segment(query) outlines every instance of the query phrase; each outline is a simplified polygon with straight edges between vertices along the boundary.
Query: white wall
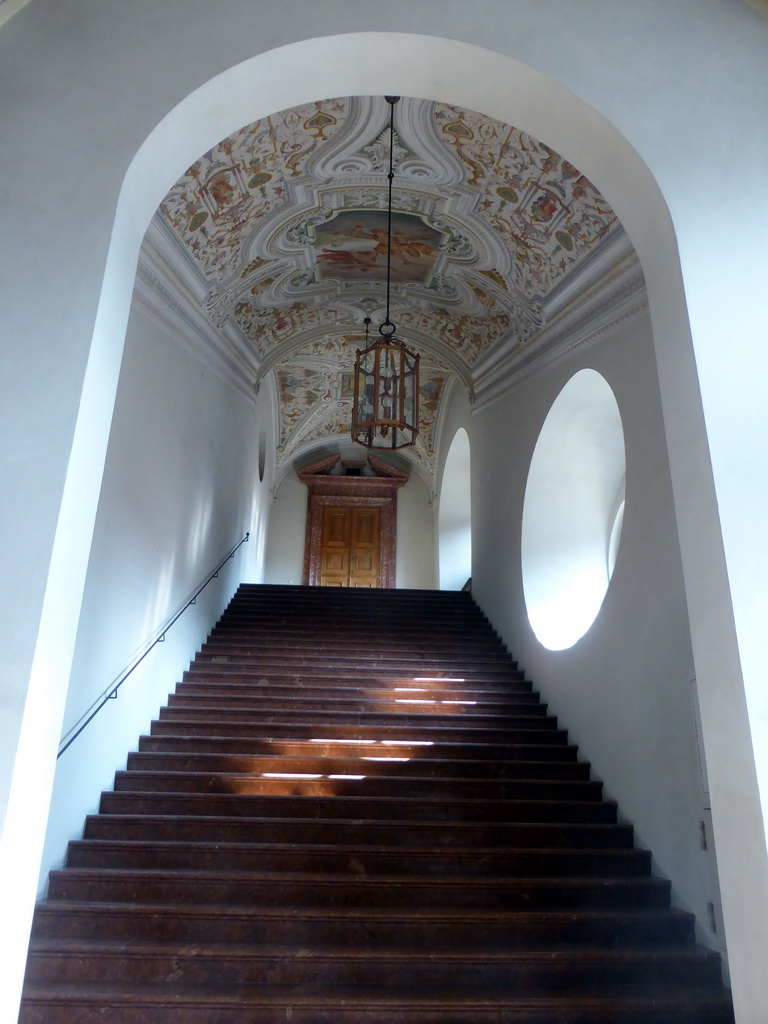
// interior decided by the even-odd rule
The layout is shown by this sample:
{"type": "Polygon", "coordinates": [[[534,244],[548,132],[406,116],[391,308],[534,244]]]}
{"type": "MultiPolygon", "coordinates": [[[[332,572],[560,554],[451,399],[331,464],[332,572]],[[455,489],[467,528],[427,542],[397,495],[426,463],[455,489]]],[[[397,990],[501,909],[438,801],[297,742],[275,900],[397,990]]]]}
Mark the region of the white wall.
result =
{"type": "Polygon", "coordinates": [[[438,531],[439,585],[441,589],[459,590],[466,584],[472,573],[471,526],[471,472],[469,439],[465,429],[460,427],[454,435],[444,464],[442,482],[439,494],[438,531]]]}
{"type": "MultiPolygon", "coordinates": [[[[397,588],[434,589],[436,581],[436,568],[434,548],[434,514],[428,503],[428,494],[421,480],[413,475],[397,493],[397,523],[395,576],[397,588]]],[[[281,482],[271,515],[265,569],[265,582],[276,584],[300,584],[303,580],[308,488],[299,479],[294,471],[290,471],[281,482]]]]}
{"type": "Polygon", "coordinates": [[[396,583],[397,588],[435,589],[437,585],[437,567],[435,553],[435,530],[436,526],[435,509],[428,504],[428,494],[423,482],[413,473],[407,483],[397,493],[397,524],[396,583]]]}
{"type": "Polygon", "coordinates": [[[303,583],[304,557],[308,491],[306,485],[302,484],[295,472],[291,471],[282,480],[272,508],[265,565],[265,582],[272,584],[299,584],[303,583]]]}
{"type": "Polygon", "coordinates": [[[96,811],[101,790],[111,788],[114,770],[124,766],[127,752],[133,749],[241,581],[261,581],[269,478],[259,484],[257,468],[259,417],[252,402],[238,394],[134,306],[129,325],[82,608],[63,729],[64,739],[155,634],[157,629],[173,616],[248,530],[252,535],[172,628],[121,688],[118,699],[109,702],[58,760],[41,879],[44,889],[48,869],[63,862],[67,840],[81,835],[85,813],[96,811]]]}
{"type": "Polygon", "coordinates": [[[645,316],[554,367],[470,419],[473,456],[473,594],[581,751],[605,785],[607,796],[618,799],[621,813],[635,825],[638,842],[654,851],[655,871],[673,880],[673,901],[697,914],[701,938],[715,945],[719,939],[707,930],[707,903],[717,898],[710,888],[708,855],[699,848],[703,798],[690,686],[694,671],[684,585],[650,328],[645,316]],[[623,422],[626,451],[626,505],[623,531],[613,576],[594,624],[574,647],[559,651],[546,650],[537,640],[528,621],[522,583],[521,554],[522,506],[530,461],[549,408],[573,373],[586,367],[599,371],[613,388],[623,422]]]}
{"type": "MultiPolygon", "coordinates": [[[[199,1],[32,0],[0,30],[2,135],[13,142],[0,148],[4,250],[8,255],[0,282],[3,323],[0,479],[6,492],[0,504],[0,621],[6,625],[0,651],[0,814],[5,813],[0,882],[7,925],[0,935],[8,979],[2,998],[13,1006],[22,969],[20,937],[26,933],[74,644],[139,242],[153,210],[174,179],[204,150],[243,123],[317,96],[399,92],[463,104],[533,132],[584,170],[612,203],[637,249],[647,278],[709,767],[716,832],[723,838],[720,861],[739,1024],[762,1024],[767,997],[763,950],[768,947],[768,867],[752,740],[767,750],[768,692],[765,681],[768,555],[764,511],[768,498],[768,430],[764,400],[767,251],[765,192],[768,134],[758,130],[768,111],[768,22],[735,0],[584,0],[577,8],[568,0],[477,0],[471,7],[456,0],[393,0],[385,9],[341,0],[295,0],[290,4],[226,0],[224,8],[199,1]],[[753,171],[734,180],[734,162],[753,171]],[[30,786],[39,798],[30,810],[30,786]]],[[[768,803],[768,762],[760,765],[768,803]]]]}

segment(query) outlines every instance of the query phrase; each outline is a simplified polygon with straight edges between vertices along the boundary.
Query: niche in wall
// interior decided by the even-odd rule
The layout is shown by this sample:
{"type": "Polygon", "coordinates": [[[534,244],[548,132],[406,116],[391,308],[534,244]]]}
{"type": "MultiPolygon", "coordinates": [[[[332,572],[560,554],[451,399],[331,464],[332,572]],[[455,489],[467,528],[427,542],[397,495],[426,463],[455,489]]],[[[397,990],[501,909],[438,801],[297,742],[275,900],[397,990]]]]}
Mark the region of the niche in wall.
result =
{"type": "Polygon", "coordinates": [[[551,651],[570,648],[588,631],[602,607],[618,552],[624,509],[625,446],[621,418],[614,394],[606,380],[594,370],[584,368],[573,376],[557,396],[544,422],[533,453],[526,486],[522,520],[521,551],[523,591],[530,624],[539,642],[551,651]]]}
{"type": "Polygon", "coordinates": [[[470,450],[468,434],[460,427],[454,436],[445,464],[441,486],[438,525],[439,563],[439,589],[460,590],[471,576],[471,506],[470,483],[470,450]]]}

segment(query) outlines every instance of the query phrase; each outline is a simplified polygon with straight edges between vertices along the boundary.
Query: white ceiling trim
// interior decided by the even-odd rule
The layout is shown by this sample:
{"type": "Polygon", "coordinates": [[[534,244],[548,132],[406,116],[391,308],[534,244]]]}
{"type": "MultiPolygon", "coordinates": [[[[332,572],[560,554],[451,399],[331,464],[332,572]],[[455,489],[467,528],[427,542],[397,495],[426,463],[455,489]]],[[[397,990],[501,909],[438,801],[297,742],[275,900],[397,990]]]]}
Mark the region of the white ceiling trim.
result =
{"type": "Polygon", "coordinates": [[[525,350],[497,363],[476,381],[476,399],[472,412],[480,411],[506,396],[531,378],[540,374],[644,311],[648,306],[645,281],[637,259],[632,259],[598,290],[594,291],[582,301],[576,302],[549,327],[542,331],[525,350]]]}

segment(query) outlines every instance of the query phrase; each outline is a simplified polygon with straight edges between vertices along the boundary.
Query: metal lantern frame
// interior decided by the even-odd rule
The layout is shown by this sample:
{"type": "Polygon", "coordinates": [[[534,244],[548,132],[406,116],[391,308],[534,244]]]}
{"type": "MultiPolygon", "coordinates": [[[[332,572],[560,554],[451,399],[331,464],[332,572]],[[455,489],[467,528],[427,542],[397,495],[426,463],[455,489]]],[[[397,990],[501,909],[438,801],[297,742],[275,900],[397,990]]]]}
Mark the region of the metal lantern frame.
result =
{"type": "MultiPolygon", "coordinates": [[[[379,327],[381,338],[356,353],[352,426],[352,439],[365,447],[398,449],[414,445],[418,433],[419,365],[420,357],[392,335],[395,326],[386,322],[379,327]]],[[[370,318],[365,318],[367,338],[370,318]]]]}
{"type": "Polygon", "coordinates": [[[418,435],[419,413],[419,356],[395,336],[396,328],[390,317],[392,207],[394,132],[394,107],[400,97],[384,97],[390,105],[390,142],[388,187],[386,310],[385,320],[378,328],[380,337],[368,345],[370,318],[366,316],[366,348],[356,350],[351,434],[353,441],[367,448],[396,450],[414,445],[418,435]]]}

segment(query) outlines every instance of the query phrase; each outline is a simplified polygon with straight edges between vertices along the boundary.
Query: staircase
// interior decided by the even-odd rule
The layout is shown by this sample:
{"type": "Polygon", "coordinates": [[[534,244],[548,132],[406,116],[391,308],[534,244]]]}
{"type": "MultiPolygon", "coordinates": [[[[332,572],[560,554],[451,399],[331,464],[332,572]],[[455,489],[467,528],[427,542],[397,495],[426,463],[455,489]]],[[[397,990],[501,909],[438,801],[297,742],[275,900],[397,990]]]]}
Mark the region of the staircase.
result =
{"type": "Polygon", "coordinates": [[[601,786],[508,655],[467,593],[242,586],[169,702],[85,825],[84,839],[70,843],[66,868],[51,873],[49,895],[35,913],[21,1024],[554,1024],[733,1024],[717,955],[694,945],[692,916],[669,908],[669,883],[650,875],[650,852],[634,848],[631,826],[616,823],[616,805],[601,799],[601,786]]]}

